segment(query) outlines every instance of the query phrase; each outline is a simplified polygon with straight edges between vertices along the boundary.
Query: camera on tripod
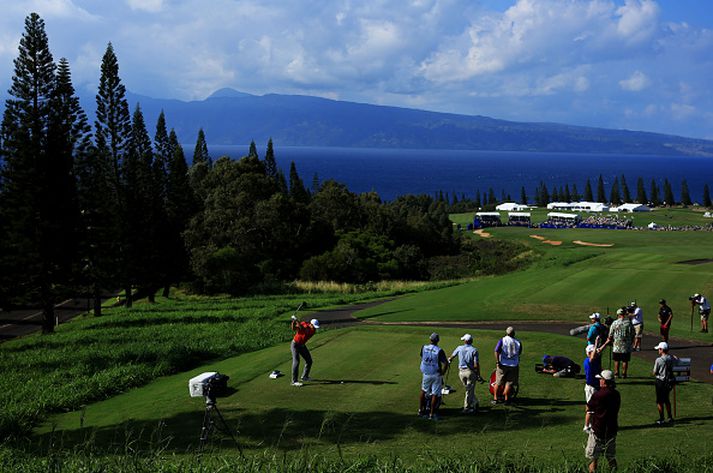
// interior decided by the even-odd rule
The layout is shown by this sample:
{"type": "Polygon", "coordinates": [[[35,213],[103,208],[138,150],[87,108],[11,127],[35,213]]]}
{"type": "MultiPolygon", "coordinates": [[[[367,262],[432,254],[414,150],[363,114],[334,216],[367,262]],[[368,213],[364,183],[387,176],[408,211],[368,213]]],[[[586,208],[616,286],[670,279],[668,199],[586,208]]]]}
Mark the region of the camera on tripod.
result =
{"type": "Polygon", "coordinates": [[[216,372],[205,372],[189,380],[189,393],[191,397],[204,397],[207,404],[215,404],[216,398],[228,396],[228,384],[229,376],[216,372]]]}

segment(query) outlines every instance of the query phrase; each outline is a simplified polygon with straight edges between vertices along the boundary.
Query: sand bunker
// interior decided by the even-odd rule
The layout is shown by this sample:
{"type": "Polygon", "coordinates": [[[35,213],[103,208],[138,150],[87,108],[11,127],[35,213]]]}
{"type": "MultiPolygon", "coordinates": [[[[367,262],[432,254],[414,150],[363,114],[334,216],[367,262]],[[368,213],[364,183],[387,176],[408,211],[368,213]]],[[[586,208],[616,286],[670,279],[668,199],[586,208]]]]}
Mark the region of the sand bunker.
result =
{"type": "Polygon", "coordinates": [[[546,238],[542,236],[538,235],[529,235],[530,237],[538,240],[545,240],[546,238]]]}
{"type": "Polygon", "coordinates": [[[583,246],[598,247],[612,247],[615,245],[612,243],[594,243],[577,240],[576,240],[572,243],[583,246]]]}
{"type": "Polygon", "coordinates": [[[478,235],[484,238],[491,238],[492,236],[491,234],[481,229],[477,230],[476,229],[473,233],[478,235]]]}
{"type": "Polygon", "coordinates": [[[558,246],[562,244],[562,241],[544,240],[542,240],[542,243],[547,244],[554,246],[558,246]]]}

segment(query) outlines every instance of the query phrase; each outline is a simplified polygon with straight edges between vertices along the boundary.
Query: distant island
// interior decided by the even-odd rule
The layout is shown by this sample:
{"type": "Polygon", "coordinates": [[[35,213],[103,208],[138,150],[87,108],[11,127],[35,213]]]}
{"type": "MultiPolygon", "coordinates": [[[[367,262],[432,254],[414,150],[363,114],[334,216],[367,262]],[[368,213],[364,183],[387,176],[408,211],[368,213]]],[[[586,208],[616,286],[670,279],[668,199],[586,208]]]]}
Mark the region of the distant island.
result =
{"type": "MultiPolygon", "coordinates": [[[[279,146],[478,150],[649,155],[713,156],[713,141],[647,132],[588,127],[551,123],[514,122],[482,116],[461,115],[333,100],[310,96],[269,94],[257,96],[224,87],[201,101],[185,101],[154,98],[127,93],[130,109],[139,102],[148,123],[154,123],[162,109],[175,128],[181,143],[194,143],[197,129],[203,128],[211,145],[243,145],[250,142],[265,143],[270,137],[279,146]]],[[[81,97],[83,106],[91,118],[94,112],[94,96],[81,97]]]]}

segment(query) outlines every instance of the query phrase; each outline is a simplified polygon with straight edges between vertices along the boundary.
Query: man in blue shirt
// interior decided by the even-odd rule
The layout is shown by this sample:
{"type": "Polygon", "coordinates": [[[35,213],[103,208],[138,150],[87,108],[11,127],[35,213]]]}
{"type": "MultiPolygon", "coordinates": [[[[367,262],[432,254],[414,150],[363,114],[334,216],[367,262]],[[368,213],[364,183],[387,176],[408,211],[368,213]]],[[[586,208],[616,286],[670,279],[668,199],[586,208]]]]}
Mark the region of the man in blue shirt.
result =
{"type": "Polygon", "coordinates": [[[428,413],[430,419],[437,420],[436,409],[438,396],[440,396],[442,387],[442,376],[448,368],[448,360],[444,351],[438,346],[439,336],[436,332],[430,335],[430,343],[421,347],[421,360],[420,369],[422,373],[422,387],[420,395],[420,399],[419,416],[426,415],[426,396],[430,396],[430,409],[428,413]]]}
{"type": "Polygon", "coordinates": [[[583,363],[585,376],[585,399],[588,403],[593,394],[599,389],[600,383],[596,376],[600,374],[602,370],[601,367],[601,358],[600,353],[595,349],[595,345],[588,345],[585,351],[586,357],[583,363]]]}
{"type": "Polygon", "coordinates": [[[477,409],[479,403],[475,391],[475,383],[479,377],[479,357],[477,349],[472,346],[473,338],[471,334],[465,334],[460,339],[465,343],[456,348],[448,359],[449,363],[458,355],[459,361],[458,365],[459,369],[459,378],[465,388],[465,395],[463,412],[469,414],[474,413],[477,409]]]}

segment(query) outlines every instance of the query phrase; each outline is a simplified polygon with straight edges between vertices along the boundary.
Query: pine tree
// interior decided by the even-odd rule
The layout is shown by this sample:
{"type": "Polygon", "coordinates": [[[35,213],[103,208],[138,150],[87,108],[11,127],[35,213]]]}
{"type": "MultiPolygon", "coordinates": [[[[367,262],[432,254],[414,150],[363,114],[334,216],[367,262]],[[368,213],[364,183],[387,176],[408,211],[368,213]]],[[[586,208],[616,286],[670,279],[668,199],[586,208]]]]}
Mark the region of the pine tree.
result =
{"type": "Polygon", "coordinates": [[[154,137],[154,166],[159,176],[161,184],[161,193],[163,197],[165,194],[165,187],[168,164],[172,157],[173,151],[169,139],[164,111],[162,109],[157,120],[156,129],[154,137]]]}
{"type": "Polygon", "coordinates": [[[621,184],[622,196],[624,203],[628,203],[632,202],[631,194],[629,189],[624,175],[622,173],[621,180],[621,184]]]}
{"type": "Polygon", "coordinates": [[[597,202],[604,203],[606,202],[606,197],[604,185],[602,175],[600,174],[598,179],[597,188],[597,202]]]}
{"type": "Polygon", "coordinates": [[[560,197],[559,193],[556,186],[553,186],[553,188],[551,196],[551,200],[554,202],[558,202],[561,200],[560,197]]]}
{"type": "Polygon", "coordinates": [[[541,189],[540,187],[541,194],[541,198],[542,206],[545,206],[551,202],[551,198],[546,184],[543,182],[541,182],[541,189]]]}
{"type": "Polygon", "coordinates": [[[520,204],[521,203],[522,205],[526,205],[528,204],[527,195],[524,186],[521,186],[520,204]]]}
{"type": "Polygon", "coordinates": [[[584,196],[584,201],[591,202],[593,201],[593,195],[591,183],[589,179],[587,179],[585,187],[584,196]]]}
{"type": "Polygon", "coordinates": [[[646,193],[643,178],[639,177],[637,181],[637,197],[636,202],[640,204],[645,205],[649,203],[646,193]]]}
{"type": "Polygon", "coordinates": [[[564,190],[564,200],[567,202],[572,202],[572,195],[568,184],[566,184],[564,190]]]}
{"type": "Polygon", "coordinates": [[[309,203],[309,194],[306,189],[302,180],[299,176],[294,161],[292,161],[290,165],[289,182],[289,194],[292,199],[296,202],[303,203],[309,203]]]}
{"type": "Polygon", "coordinates": [[[681,204],[685,206],[690,206],[692,203],[690,196],[688,185],[686,179],[683,179],[681,185],[681,204]]]}
{"type": "Polygon", "coordinates": [[[652,179],[651,184],[650,196],[652,205],[656,207],[662,204],[660,200],[658,187],[654,179],[652,179]]]}
{"type": "Polygon", "coordinates": [[[99,159],[106,160],[110,163],[112,172],[111,179],[111,198],[114,202],[112,206],[115,210],[113,214],[114,220],[113,225],[114,237],[118,239],[117,268],[119,283],[124,289],[126,307],[132,307],[133,298],[129,272],[127,248],[129,236],[126,221],[128,217],[127,213],[126,196],[122,183],[124,177],[121,173],[131,130],[131,122],[125,88],[119,76],[119,64],[111,43],[109,43],[102,60],[100,82],[96,100],[95,142],[99,159]]]}
{"type": "Polygon", "coordinates": [[[192,164],[189,171],[190,181],[195,194],[199,197],[200,202],[204,201],[209,191],[205,188],[205,181],[213,165],[211,158],[208,152],[207,144],[205,134],[201,127],[198,133],[193,155],[192,164]]]}
{"type": "Polygon", "coordinates": [[[671,185],[667,178],[666,180],[665,178],[663,188],[663,194],[664,204],[670,207],[670,206],[675,205],[675,201],[671,185]]]}
{"type": "Polygon", "coordinates": [[[497,203],[497,199],[495,195],[495,193],[492,187],[488,189],[488,203],[489,205],[493,205],[497,203]]]}
{"type": "Polygon", "coordinates": [[[615,177],[615,178],[610,191],[610,203],[613,205],[618,205],[621,203],[620,190],[619,182],[618,177],[615,177]]]}
{"type": "Polygon", "coordinates": [[[260,159],[259,158],[256,145],[254,141],[254,140],[250,143],[248,156],[251,157],[258,159],[260,159]]]}
{"type": "Polygon", "coordinates": [[[581,197],[579,194],[576,184],[573,184],[572,189],[571,195],[571,199],[574,203],[575,202],[579,201],[581,197]]]}
{"type": "Polygon", "coordinates": [[[53,113],[51,101],[57,96],[56,66],[50,53],[44,22],[35,12],[25,18],[25,30],[20,41],[18,57],[14,61],[14,74],[0,129],[3,162],[0,177],[0,244],[2,287],[6,297],[16,297],[20,300],[39,302],[42,308],[44,333],[53,332],[55,324],[54,307],[56,299],[56,284],[64,277],[57,263],[65,259],[55,247],[53,239],[58,231],[65,230],[53,216],[53,212],[62,207],[70,196],[57,194],[67,182],[68,156],[56,148],[67,137],[59,135],[50,137],[49,133],[61,133],[61,123],[68,119],[53,113]],[[62,175],[53,175],[53,171],[60,171],[62,175]]]}
{"type": "MultiPolygon", "coordinates": [[[[272,137],[268,140],[264,163],[265,165],[266,175],[271,178],[277,180],[277,174],[278,169],[274,153],[272,137]]],[[[318,192],[318,188],[313,188],[313,192],[318,192]]]]}
{"type": "Polygon", "coordinates": [[[477,209],[480,209],[482,206],[481,196],[480,191],[481,190],[477,189],[475,195],[475,205],[477,209]]]}
{"type": "Polygon", "coordinates": [[[708,184],[704,184],[703,195],[703,206],[709,208],[713,206],[713,204],[711,200],[710,190],[708,184]]]}

